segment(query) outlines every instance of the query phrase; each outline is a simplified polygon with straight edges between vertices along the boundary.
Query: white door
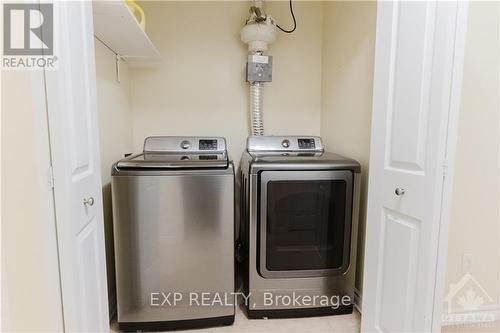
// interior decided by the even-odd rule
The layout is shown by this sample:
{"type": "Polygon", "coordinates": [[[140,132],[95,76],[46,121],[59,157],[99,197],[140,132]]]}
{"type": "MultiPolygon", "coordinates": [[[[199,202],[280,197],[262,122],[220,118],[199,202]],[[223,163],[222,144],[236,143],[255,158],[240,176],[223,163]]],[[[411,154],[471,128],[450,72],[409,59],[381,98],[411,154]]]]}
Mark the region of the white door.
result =
{"type": "Polygon", "coordinates": [[[109,332],[109,325],[102,204],[96,99],[96,86],[92,10],[90,1],[54,1],[54,12],[55,54],[58,58],[58,69],[46,71],[46,81],[49,127],[54,178],[55,206],[65,331],[109,332]]]}
{"type": "Polygon", "coordinates": [[[437,275],[440,229],[445,221],[441,220],[443,185],[447,145],[447,130],[449,125],[453,85],[459,84],[460,50],[464,43],[456,43],[462,36],[464,29],[457,29],[466,22],[456,18],[463,5],[456,2],[382,2],[378,2],[371,148],[364,273],[362,331],[396,332],[411,331],[425,332],[433,330],[433,316],[439,315],[440,309],[434,306],[434,297],[441,297],[436,287],[442,277],[437,275]]]}

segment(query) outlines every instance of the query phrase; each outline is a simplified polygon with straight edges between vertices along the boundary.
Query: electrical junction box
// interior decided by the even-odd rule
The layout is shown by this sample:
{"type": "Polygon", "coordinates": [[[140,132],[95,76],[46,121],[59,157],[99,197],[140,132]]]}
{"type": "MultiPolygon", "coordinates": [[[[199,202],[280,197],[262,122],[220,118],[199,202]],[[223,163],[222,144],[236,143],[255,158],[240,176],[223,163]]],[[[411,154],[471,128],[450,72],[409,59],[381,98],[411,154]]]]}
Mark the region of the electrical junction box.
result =
{"type": "Polygon", "coordinates": [[[272,56],[262,55],[249,55],[247,63],[247,82],[272,82],[272,56]]]}

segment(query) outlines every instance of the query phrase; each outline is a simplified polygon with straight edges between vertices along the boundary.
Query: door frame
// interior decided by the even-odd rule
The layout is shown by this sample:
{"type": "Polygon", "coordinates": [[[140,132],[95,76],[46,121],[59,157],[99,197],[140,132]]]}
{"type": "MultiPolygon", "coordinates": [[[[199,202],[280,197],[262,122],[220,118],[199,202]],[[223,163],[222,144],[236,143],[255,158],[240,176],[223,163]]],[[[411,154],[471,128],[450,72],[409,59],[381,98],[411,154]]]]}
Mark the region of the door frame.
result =
{"type": "Polygon", "coordinates": [[[459,118],[461,103],[463,72],[468,16],[468,9],[469,5],[467,1],[458,1],[457,8],[457,17],[455,33],[455,45],[454,49],[452,73],[450,103],[446,130],[446,142],[444,154],[442,194],[441,201],[441,210],[439,230],[437,261],[435,276],[436,276],[436,282],[434,288],[434,308],[432,322],[432,331],[440,332],[442,324],[442,318],[443,300],[446,287],[445,283],[447,268],[447,263],[448,245],[450,229],[451,215],[453,204],[452,200],[453,194],[455,161],[458,138],[459,118]]]}

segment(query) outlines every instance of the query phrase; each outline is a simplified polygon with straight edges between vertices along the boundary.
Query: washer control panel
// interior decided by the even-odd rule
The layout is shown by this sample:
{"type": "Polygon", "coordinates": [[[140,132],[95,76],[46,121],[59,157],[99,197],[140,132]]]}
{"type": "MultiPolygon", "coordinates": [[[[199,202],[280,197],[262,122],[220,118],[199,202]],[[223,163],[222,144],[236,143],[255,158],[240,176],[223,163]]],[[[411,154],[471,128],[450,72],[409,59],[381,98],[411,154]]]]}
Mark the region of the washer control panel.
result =
{"type": "Polygon", "coordinates": [[[217,150],[218,148],[218,140],[216,139],[200,139],[199,142],[199,150],[211,150],[209,151],[217,150]]]}
{"type": "Polygon", "coordinates": [[[181,152],[186,153],[222,153],[226,152],[226,142],[224,138],[220,137],[185,137],[163,136],[155,136],[146,138],[144,145],[144,153],[177,153],[181,152]]]}

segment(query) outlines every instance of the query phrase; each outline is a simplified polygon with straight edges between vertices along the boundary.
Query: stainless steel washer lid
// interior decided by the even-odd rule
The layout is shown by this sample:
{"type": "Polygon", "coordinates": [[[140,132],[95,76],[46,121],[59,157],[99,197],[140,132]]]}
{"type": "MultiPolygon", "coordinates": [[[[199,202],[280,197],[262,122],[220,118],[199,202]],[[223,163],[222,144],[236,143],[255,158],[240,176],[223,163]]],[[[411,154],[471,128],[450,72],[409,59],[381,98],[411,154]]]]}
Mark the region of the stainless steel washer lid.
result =
{"type": "Polygon", "coordinates": [[[119,169],[138,169],[142,168],[149,169],[187,169],[210,168],[227,168],[229,163],[228,158],[225,139],[221,137],[184,137],[178,136],[172,137],[166,136],[146,137],[143,153],[134,155],[120,161],[115,165],[119,169]]]}

